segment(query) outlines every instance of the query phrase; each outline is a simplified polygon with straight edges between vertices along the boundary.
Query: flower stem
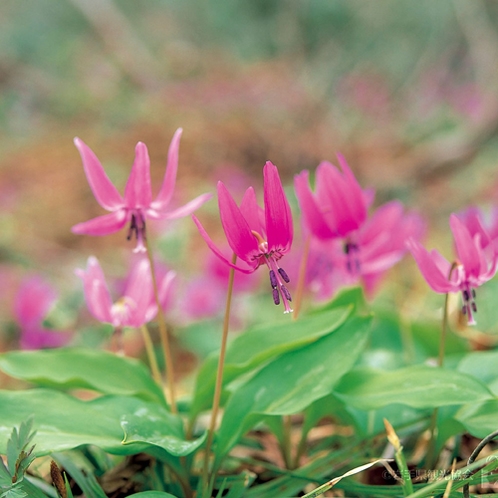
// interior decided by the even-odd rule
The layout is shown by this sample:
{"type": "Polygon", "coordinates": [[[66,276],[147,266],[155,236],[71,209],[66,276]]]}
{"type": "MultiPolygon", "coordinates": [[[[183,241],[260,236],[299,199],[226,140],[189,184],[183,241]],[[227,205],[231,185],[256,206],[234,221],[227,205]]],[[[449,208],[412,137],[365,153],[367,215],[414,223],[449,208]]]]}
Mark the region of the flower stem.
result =
{"type": "Polygon", "coordinates": [[[160,303],[157,282],[152,255],[147,237],[144,237],[145,244],[147,255],[149,261],[152,280],[155,299],[158,310],[157,315],[161,341],[166,365],[168,395],[168,400],[170,404],[171,412],[174,414],[178,413],[176,402],[174,378],[174,372],[171,347],[168,333],[162,307],[160,303]]]}
{"type": "MultiPolygon", "coordinates": [[[[204,488],[209,486],[208,478],[209,470],[209,461],[211,446],[213,441],[217,418],[220,402],[222,389],[224,364],[229,327],[230,310],[233,290],[234,274],[235,270],[230,267],[226,305],[223,327],[221,346],[216,379],[210,423],[205,450],[204,462],[202,478],[204,488]]],[[[236,254],[233,254],[232,263],[235,265],[237,258],[236,254]]],[[[212,478],[209,482],[213,482],[212,478]]],[[[209,492],[206,496],[210,496],[209,492]]]]}
{"type": "Polygon", "coordinates": [[[296,295],[293,316],[293,320],[297,320],[300,312],[304,293],[306,274],[307,264],[309,253],[311,237],[312,236],[308,235],[305,241],[299,269],[298,282],[297,281],[296,295]]]}
{"type": "MultiPolygon", "coordinates": [[[[430,431],[430,439],[428,444],[426,468],[432,469],[435,463],[436,455],[435,456],[437,431],[437,424],[438,408],[436,407],[432,413],[429,431],[430,431]]],[[[445,354],[445,342],[447,333],[448,325],[449,292],[445,294],[445,300],[440,340],[438,360],[438,367],[443,367],[445,354]]],[[[457,268],[458,264],[453,262],[448,275],[448,280],[450,280],[453,271],[457,268]]]]}
{"type": "Polygon", "coordinates": [[[142,335],[150,366],[153,378],[161,387],[162,381],[161,374],[158,367],[156,356],[154,350],[153,345],[149,331],[145,323],[141,328],[142,335]]]}

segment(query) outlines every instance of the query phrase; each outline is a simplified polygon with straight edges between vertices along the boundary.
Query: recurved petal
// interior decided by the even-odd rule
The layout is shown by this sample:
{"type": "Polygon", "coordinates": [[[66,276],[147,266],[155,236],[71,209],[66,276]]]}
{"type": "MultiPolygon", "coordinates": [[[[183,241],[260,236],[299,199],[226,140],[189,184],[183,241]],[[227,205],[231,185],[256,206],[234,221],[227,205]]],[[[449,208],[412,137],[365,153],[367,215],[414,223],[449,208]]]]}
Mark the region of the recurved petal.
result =
{"type": "Polygon", "coordinates": [[[250,227],[231,195],[222,182],[218,182],[218,199],[221,222],[228,242],[233,252],[241,259],[252,265],[251,261],[260,251],[258,248],[258,243],[252,232],[250,227]]]}
{"type": "Polygon", "coordinates": [[[121,209],[112,213],[91,219],[91,220],[74,225],[71,229],[72,232],[76,234],[83,234],[97,236],[105,235],[117,232],[126,224],[127,218],[127,213],[125,209],[121,209]]]}
{"type": "Polygon", "coordinates": [[[167,163],[164,179],[159,193],[154,202],[157,210],[165,210],[172,197],[174,191],[176,180],[178,166],[179,150],[179,145],[183,130],[180,127],[175,133],[169,147],[167,163]]]}
{"type": "Polygon", "coordinates": [[[287,199],[279,176],[277,167],[269,161],[267,161],[263,170],[264,184],[264,204],[268,246],[270,250],[275,249],[284,252],[288,251],[291,246],[293,238],[293,224],[291,210],[287,199]]]}
{"type": "Polygon", "coordinates": [[[211,193],[206,193],[197,197],[179,208],[169,211],[165,210],[161,210],[161,204],[155,201],[151,204],[151,208],[146,211],[147,217],[153,219],[176,219],[190,215],[203,204],[213,197],[211,193]]]}
{"type": "Polygon", "coordinates": [[[352,202],[351,207],[352,213],[360,226],[365,220],[367,216],[367,207],[368,197],[362,189],[342,154],[338,153],[337,156],[339,163],[344,174],[348,181],[351,194],[351,198],[352,202]]]}
{"type": "Polygon", "coordinates": [[[232,263],[225,257],[221,250],[217,247],[209,236],[200,222],[193,214],[192,218],[198,229],[201,235],[204,239],[208,246],[215,255],[222,261],[229,266],[243,273],[248,274],[253,273],[256,269],[258,265],[256,260],[252,261],[252,266],[250,261],[246,261],[250,268],[243,268],[239,266],[232,263]]]}
{"type": "Polygon", "coordinates": [[[318,207],[309,185],[309,172],[305,170],[294,177],[294,185],[296,194],[304,221],[309,231],[316,237],[321,240],[328,240],[336,237],[336,234],[332,232],[328,225],[325,221],[323,215],[318,207]]]}
{"type": "Polygon", "coordinates": [[[459,218],[454,213],[450,217],[450,226],[454,237],[457,255],[464,267],[466,275],[478,276],[480,272],[480,259],[478,250],[469,231],[459,218]]]}
{"type": "Polygon", "coordinates": [[[149,206],[152,200],[150,170],[150,159],[146,145],[142,142],[138,142],[135,149],[135,160],[128,180],[125,189],[124,197],[126,206],[131,209],[136,208],[145,208],[149,206]]]}
{"type": "Polygon", "coordinates": [[[251,229],[256,231],[265,238],[267,234],[265,225],[264,210],[258,205],[253,187],[249,187],[244,194],[240,207],[240,211],[251,229]]]}
{"type": "Polygon", "coordinates": [[[407,246],[414,258],[418,266],[420,271],[426,280],[428,284],[435,292],[442,293],[453,292],[458,290],[459,280],[455,281],[448,278],[450,273],[451,264],[441,256],[438,252],[434,250],[430,253],[418,242],[411,238],[407,242],[407,246]]]}
{"type": "Polygon", "coordinates": [[[98,203],[107,210],[112,211],[118,209],[124,205],[123,199],[106,174],[99,160],[93,152],[83,141],[76,137],[73,141],[81,156],[85,173],[91,189],[98,203]]]}
{"type": "Polygon", "coordinates": [[[128,278],[124,296],[127,301],[134,304],[129,308],[130,312],[128,325],[137,327],[143,325],[146,321],[146,317],[147,311],[153,299],[153,288],[150,265],[145,256],[134,264],[128,278]]]}
{"type": "Polygon", "coordinates": [[[82,278],[86,303],[91,314],[99,321],[107,323],[112,323],[111,309],[112,303],[103,272],[99,263],[95,257],[89,257],[86,271],[80,271],[76,273],[82,278]]]}

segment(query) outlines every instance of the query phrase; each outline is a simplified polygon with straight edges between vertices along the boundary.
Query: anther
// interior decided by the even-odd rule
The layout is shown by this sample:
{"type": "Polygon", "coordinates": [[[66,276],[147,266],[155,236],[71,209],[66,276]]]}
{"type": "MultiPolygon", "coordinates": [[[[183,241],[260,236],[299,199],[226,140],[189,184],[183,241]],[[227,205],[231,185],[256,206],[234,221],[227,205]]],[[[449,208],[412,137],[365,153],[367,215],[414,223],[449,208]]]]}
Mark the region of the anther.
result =
{"type": "Polygon", "coordinates": [[[274,289],[276,289],[278,285],[278,282],[274,271],[272,270],[271,269],[269,273],[271,286],[274,289]]]}
{"type": "Polygon", "coordinates": [[[472,302],[471,305],[473,312],[477,312],[477,307],[475,302],[472,302]]]}
{"type": "Polygon", "coordinates": [[[127,240],[130,240],[134,231],[137,232],[137,227],[135,215],[133,214],[131,218],[131,222],[129,228],[129,230],[127,236],[127,240]]]}
{"type": "Polygon", "coordinates": [[[288,276],[285,271],[281,268],[278,268],[278,271],[283,280],[287,283],[291,282],[288,276]]]}
{"type": "Polygon", "coordinates": [[[290,294],[287,288],[283,285],[280,288],[283,295],[288,301],[292,301],[291,295],[290,294]]]}
{"type": "Polygon", "coordinates": [[[280,298],[278,290],[275,287],[272,292],[273,292],[273,298],[275,306],[280,304],[280,298]]]}
{"type": "Polygon", "coordinates": [[[469,301],[470,297],[469,292],[467,290],[463,290],[463,295],[464,299],[466,302],[469,301]]]}
{"type": "Polygon", "coordinates": [[[464,306],[462,306],[462,314],[465,315],[467,314],[467,308],[464,304],[464,306]]]}
{"type": "Polygon", "coordinates": [[[476,297],[476,293],[475,289],[472,289],[472,296],[475,300],[476,297]]]}

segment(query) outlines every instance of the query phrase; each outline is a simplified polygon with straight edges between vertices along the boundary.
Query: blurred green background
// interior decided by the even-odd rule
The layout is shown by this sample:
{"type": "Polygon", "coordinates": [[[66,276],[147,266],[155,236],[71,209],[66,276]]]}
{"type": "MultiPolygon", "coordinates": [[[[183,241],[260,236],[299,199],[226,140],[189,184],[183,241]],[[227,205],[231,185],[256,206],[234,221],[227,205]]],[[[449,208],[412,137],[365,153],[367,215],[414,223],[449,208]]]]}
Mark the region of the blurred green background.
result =
{"type": "Polygon", "coordinates": [[[447,232],[447,215],[472,203],[492,204],[497,189],[498,71],[498,5],[493,1],[471,0],[385,0],[373,2],[366,0],[1,0],[0,7],[0,184],[2,251],[10,258],[20,256],[47,264],[75,250],[84,255],[122,240],[122,234],[104,239],[72,236],[70,226],[102,212],[89,190],[72,138],[79,135],[96,153],[119,188],[123,187],[133,160],[134,143],[142,139],[150,148],[155,186],[162,177],[169,142],[176,127],[184,127],[179,170],[180,202],[209,189],[232,167],[254,176],[257,185],[264,162],[272,159],[288,182],[302,168],[314,169],[321,159],[335,160],[335,152],[343,152],[363,185],[377,189],[377,203],[396,197],[430,217],[435,227],[447,232]]]}

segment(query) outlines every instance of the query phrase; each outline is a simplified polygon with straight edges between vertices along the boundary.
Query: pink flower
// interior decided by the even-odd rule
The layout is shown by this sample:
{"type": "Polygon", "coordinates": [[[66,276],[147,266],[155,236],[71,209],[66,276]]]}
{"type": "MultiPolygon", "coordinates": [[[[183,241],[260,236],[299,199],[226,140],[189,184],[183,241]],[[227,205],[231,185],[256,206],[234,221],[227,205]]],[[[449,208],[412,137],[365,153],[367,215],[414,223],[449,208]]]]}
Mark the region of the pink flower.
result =
{"type": "Polygon", "coordinates": [[[245,193],[239,208],[223,183],[218,181],[218,198],[221,222],[230,247],[237,257],[244,262],[245,266],[234,265],[227,259],[223,253],[213,242],[197,218],[192,216],[202,236],[214,254],[226,264],[244,273],[251,273],[264,263],[268,266],[274,302],[278,306],[281,296],[286,313],[291,312],[290,304],[291,296],[284,284],[290,282],[287,273],[276,264],[280,258],[289,251],[292,243],[293,234],[292,217],[289,205],[282,186],[276,166],[268,161],[263,169],[264,181],[264,210],[257,204],[254,189],[250,186],[245,193]]]}
{"type": "Polygon", "coordinates": [[[454,237],[456,251],[458,259],[453,265],[442,256],[437,250],[433,250],[429,253],[421,244],[411,239],[408,242],[408,246],[413,255],[422,274],[431,288],[438,293],[444,293],[461,291],[463,301],[462,312],[467,315],[469,325],[475,324],[473,313],[477,312],[477,307],[475,301],[475,289],[493,277],[497,268],[497,256],[495,252],[490,253],[482,249],[490,244],[488,234],[483,230],[473,236],[467,226],[453,213],[450,217],[450,226],[454,237]]]}
{"type": "Polygon", "coordinates": [[[317,290],[322,297],[329,297],[339,285],[353,284],[363,279],[367,293],[372,294],[385,272],[402,258],[406,251],[405,242],[408,237],[420,238],[424,229],[422,219],[414,213],[405,213],[402,204],[397,201],[387,203],[379,208],[372,216],[368,218],[368,209],[373,200],[373,192],[361,188],[344,158],[338,155],[342,173],[334,166],[327,162],[321,162],[317,169],[315,194],[310,188],[308,171],[301,172],[294,180],[296,194],[302,211],[304,228],[311,236],[311,243],[308,268],[308,281],[311,287],[317,290]]]}
{"type": "Polygon", "coordinates": [[[403,206],[399,201],[391,201],[379,207],[371,217],[367,219],[363,226],[354,233],[354,244],[348,241],[345,245],[340,240],[334,239],[324,241],[312,237],[308,266],[308,282],[322,298],[329,298],[337,288],[346,284],[355,284],[361,279],[369,296],[373,294],[386,271],[397,263],[406,253],[406,240],[410,237],[417,239],[421,238],[425,228],[423,221],[417,213],[405,213],[403,206]]]}
{"type": "Polygon", "coordinates": [[[141,142],[137,144],[135,151],[135,160],[125,190],[124,197],[121,196],[106,174],[100,162],[90,148],[80,138],[75,138],[74,142],[80,153],[87,178],[96,199],[99,204],[110,213],[73,226],[72,231],[78,234],[85,234],[97,236],[113,233],[129,224],[128,240],[134,233],[137,239],[137,252],[145,250],[144,241],[146,234],[146,219],[174,219],[186,216],[190,214],[212,196],[208,194],[203,194],[178,209],[172,210],[167,209],[173,195],[177,175],[179,145],[182,129],[178,129],[173,138],[169,149],[167,166],[162,186],[155,200],[152,199],[150,172],[150,161],[146,145],[141,142]]]}
{"type": "Polygon", "coordinates": [[[338,154],[337,156],[342,169],[342,173],[329,162],[324,161],[317,166],[316,177],[316,191],[314,195],[309,184],[309,172],[305,170],[295,177],[295,189],[299,202],[304,220],[312,235],[322,240],[328,240],[334,238],[344,238],[362,226],[366,220],[370,197],[368,193],[363,191],[342,155],[338,154]]]}
{"type": "MultiPolygon", "coordinates": [[[[183,313],[188,319],[197,320],[211,317],[223,311],[225,302],[226,290],[229,274],[229,268],[224,262],[210,251],[206,256],[202,255],[203,266],[201,275],[197,276],[189,281],[186,287],[184,296],[181,300],[183,313]]],[[[258,280],[256,274],[244,275],[237,273],[234,278],[233,291],[234,295],[253,290],[258,284],[258,280]]],[[[224,254],[230,251],[227,244],[228,251],[222,251],[224,254]]]]}
{"type": "Polygon", "coordinates": [[[67,331],[55,331],[44,328],[43,323],[44,320],[57,299],[56,293],[52,286],[39,276],[33,276],[23,280],[15,297],[14,306],[14,313],[21,330],[20,345],[22,349],[38,349],[48,347],[59,347],[69,342],[70,336],[67,331]]]}
{"type": "MultiPolygon", "coordinates": [[[[77,275],[81,277],[83,281],[85,299],[90,312],[99,321],[112,324],[115,328],[130,327],[139,327],[153,319],[157,313],[157,307],[154,296],[149,260],[142,258],[134,264],[128,276],[123,295],[113,304],[110,294],[101,266],[95,257],[89,257],[86,270],[76,270],[77,275]]],[[[166,273],[158,283],[159,299],[162,305],[167,298],[169,287],[175,275],[172,271],[166,273]]]]}

